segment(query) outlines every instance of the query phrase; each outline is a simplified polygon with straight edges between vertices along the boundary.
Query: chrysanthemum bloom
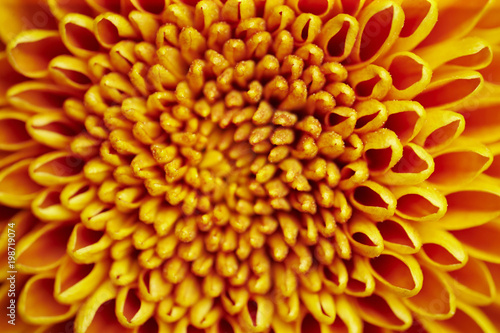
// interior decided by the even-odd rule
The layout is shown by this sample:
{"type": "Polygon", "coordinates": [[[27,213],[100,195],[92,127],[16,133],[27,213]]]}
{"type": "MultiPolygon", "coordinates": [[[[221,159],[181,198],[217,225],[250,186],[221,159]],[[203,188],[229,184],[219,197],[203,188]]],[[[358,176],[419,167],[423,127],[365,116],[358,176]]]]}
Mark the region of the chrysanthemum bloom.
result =
{"type": "Polygon", "coordinates": [[[0,294],[3,312],[13,299],[17,307],[15,327],[2,315],[1,332],[41,332],[244,333],[248,332],[307,333],[412,331],[417,332],[495,332],[500,325],[500,244],[500,70],[500,1],[370,0],[201,0],[63,0],[31,1],[1,0],[0,33],[6,48],[0,55],[0,213],[2,222],[0,274],[4,282],[8,275],[8,230],[15,228],[15,297],[9,293],[10,280],[3,283],[0,294]]]}

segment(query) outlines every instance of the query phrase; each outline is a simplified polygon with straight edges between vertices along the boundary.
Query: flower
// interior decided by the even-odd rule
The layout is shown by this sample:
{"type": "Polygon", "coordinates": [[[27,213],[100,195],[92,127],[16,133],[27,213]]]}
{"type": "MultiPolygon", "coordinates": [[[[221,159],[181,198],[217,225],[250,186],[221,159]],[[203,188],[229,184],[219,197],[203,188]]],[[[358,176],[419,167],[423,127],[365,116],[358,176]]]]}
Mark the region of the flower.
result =
{"type": "MultiPolygon", "coordinates": [[[[6,46],[0,57],[0,208],[2,220],[2,304],[17,303],[18,331],[133,332],[271,332],[466,331],[497,332],[500,304],[496,290],[500,283],[500,121],[498,114],[500,68],[499,5],[493,1],[377,0],[231,0],[173,1],[153,0],[49,0],[36,3],[2,1],[0,34],[6,46]],[[8,275],[15,267],[15,293],[10,295],[8,275]],[[8,244],[15,242],[15,258],[8,244]]],[[[12,332],[14,327],[3,322],[2,331],[12,332]]]]}

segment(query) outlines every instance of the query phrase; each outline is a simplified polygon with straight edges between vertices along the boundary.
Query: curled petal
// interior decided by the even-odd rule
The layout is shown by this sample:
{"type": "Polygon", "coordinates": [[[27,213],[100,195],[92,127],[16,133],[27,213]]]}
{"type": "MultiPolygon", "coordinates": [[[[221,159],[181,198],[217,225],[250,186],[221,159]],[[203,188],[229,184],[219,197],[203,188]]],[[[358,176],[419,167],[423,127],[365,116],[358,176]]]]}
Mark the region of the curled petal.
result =
{"type": "Polygon", "coordinates": [[[332,61],[340,62],[346,59],[352,51],[359,29],[358,22],[352,16],[344,14],[339,14],[324,24],[320,35],[317,40],[318,46],[320,46],[325,55],[325,61],[332,61]]]}
{"type": "Polygon", "coordinates": [[[70,13],[78,12],[87,15],[91,15],[92,13],[90,8],[84,0],[77,0],[69,2],[64,0],[46,0],[52,14],[59,20],[60,20],[66,15],[70,13]]]}
{"type": "Polygon", "coordinates": [[[21,109],[26,109],[35,112],[41,112],[60,111],[66,99],[70,97],[76,97],[79,95],[73,91],[63,87],[56,85],[40,81],[27,81],[13,86],[7,91],[7,100],[13,105],[21,109]]]}
{"type": "Polygon", "coordinates": [[[310,13],[321,17],[329,14],[330,9],[331,9],[336,5],[335,1],[329,0],[309,1],[311,0],[287,0],[286,3],[289,6],[297,13],[310,13]]]}
{"type": "Polygon", "coordinates": [[[368,219],[361,214],[355,214],[344,227],[348,238],[354,251],[362,256],[371,258],[379,256],[384,249],[383,238],[373,222],[368,219]]]}
{"type": "Polygon", "coordinates": [[[157,302],[159,301],[169,294],[173,286],[169,283],[165,281],[159,269],[152,270],[143,270],[140,275],[138,283],[140,284],[138,286],[141,298],[151,302],[157,302]]]}
{"type": "Polygon", "coordinates": [[[139,11],[152,14],[156,16],[161,16],[162,12],[165,10],[166,6],[166,2],[163,0],[148,1],[144,0],[131,0],[132,5],[139,11]]]}
{"type": "Polygon", "coordinates": [[[367,260],[374,277],[395,294],[404,297],[410,297],[419,293],[422,287],[423,280],[423,276],[420,265],[412,255],[402,255],[392,251],[385,250],[381,255],[367,260]]]}
{"type": "Polygon", "coordinates": [[[396,134],[390,130],[382,128],[382,129],[362,135],[361,138],[364,144],[364,148],[363,155],[365,160],[367,161],[368,167],[372,174],[382,174],[394,166],[401,158],[403,154],[403,147],[396,134]]]}
{"type": "Polygon", "coordinates": [[[469,259],[465,265],[459,269],[447,272],[450,284],[453,288],[458,298],[470,304],[479,305],[486,305],[491,303],[496,296],[496,288],[491,274],[488,268],[484,262],[475,258],[469,257],[469,259]]]}
{"type": "Polygon", "coordinates": [[[403,0],[401,5],[405,18],[405,23],[400,33],[391,50],[393,52],[411,50],[421,42],[433,29],[438,19],[438,10],[437,1],[433,0],[403,0]]]}
{"type": "Polygon", "coordinates": [[[413,53],[409,52],[400,52],[391,55],[383,60],[384,67],[386,68],[392,78],[392,85],[386,97],[387,99],[408,100],[412,99],[423,91],[431,81],[432,71],[428,64],[422,59],[413,53]]]}
{"type": "MultiPolygon", "coordinates": [[[[354,109],[356,110],[356,114],[357,118],[355,127],[354,132],[358,134],[362,134],[375,131],[381,127],[386,122],[388,114],[385,105],[381,103],[376,99],[372,99],[360,102],[359,102],[354,105],[354,109]]],[[[383,135],[384,131],[379,132],[379,134],[383,135]]],[[[391,135],[388,131],[386,135],[391,135]]],[[[365,142],[366,145],[369,142],[365,142]]]]}
{"type": "Polygon", "coordinates": [[[59,24],[59,30],[62,41],[68,50],[76,56],[84,58],[88,58],[96,54],[100,49],[99,43],[95,37],[93,30],[93,21],[91,17],[76,13],[70,13],[62,18],[59,24]]]}
{"type": "Polygon", "coordinates": [[[29,30],[19,34],[16,38],[9,42],[7,49],[9,60],[15,70],[26,76],[32,78],[45,78],[48,74],[48,64],[53,58],[67,52],[61,40],[57,31],[45,30],[29,30]]]}
{"type": "Polygon", "coordinates": [[[72,121],[59,112],[43,112],[35,115],[29,118],[26,123],[26,129],[30,136],[37,140],[37,141],[56,149],[61,149],[66,147],[73,138],[75,136],[82,131],[82,127],[78,126],[74,121],[72,121]]]}
{"type": "Polygon", "coordinates": [[[86,62],[78,58],[70,56],[63,55],[52,59],[48,66],[51,76],[55,82],[61,85],[81,90],[86,90],[92,85],[92,78],[86,62]]]}
{"type": "Polygon", "coordinates": [[[61,192],[60,199],[62,205],[71,210],[76,211],[82,211],[94,198],[96,193],[96,189],[87,182],[89,181],[84,181],[80,182],[71,183],[66,185],[61,192]]]}
{"type": "Polygon", "coordinates": [[[60,304],[54,297],[54,278],[49,274],[42,274],[35,276],[28,280],[19,297],[18,309],[24,320],[32,324],[40,325],[57,323],[69,319],[75,314],[79,307],[78,303],[71,305],[60,304]]]}
{"type": "Polygon", "coordinates": [[[450,318],[455,314],[456,308],[456,296],[449,283],[443,274],[437,270],[424,266],[421,267],[423,274],[423,284],[422,288],[418,294],[403,300],[410,310],[425,317],[440,320],[450,318]]]}
{"type": "Polygon", "coordinates": [[[348,279],[348,273],[346,268],[342,260],[336,257],[330,265],[326,266],[320,266],[319,270],[323,285],[331,292],[335,294],[342,294],[345,289],[347,285],[348,279]]]}
{"type": "Polygon", "coordinates": [[[61,151],[56,151],[51,153],[45,154],[31,162],[29,170],[31,178],[41,185],[50,186],[52,185],[65,184],[82,179],[83,173],[84,161],[73,154],[61,151]]]}
{"type": "Polygon", "coordinates": [[[412,317],[411,313],[402,302],[400,299],[388,293],[379,293],[381,294],[376,294],[363,298],[357,298],[353,300],[356,305],[360,315],[363,320],[374,325],[385,328],[390,329],[404,330],[410,327],[412,323],[412,317]]]}
{"type": "Polygon", "coordinates": [[[125,327],[132,328],[143,324],[152,316],[155,309],[155,304],[141,299],[138,291],[136,288],[132,288],[128,287],[122,287],[118,292],[116,299],[116,306],[115,311],[118,321],[125,327]]]}
{"type": "Polygon", "coordinates": [[[421,130],[413,141],[424,148],[430,153],[437,152],[441,150],[448,145],[459,136],[464,131],[465,125],[465,118],[460,114],[455,112],[443,110],[434,110],[431,112],[427,113],[427,117],[421,130]]]}
{"type": "Polygon", "coordinates": [[[0,171],[0,203],[12,207],[22,208],[23,207],[28,207],[41,189],[42,187],[30,179],[29,169],[30,163],[34,160],[28,159],[24,159],[7,167],[0,171]]]}
{"type": "Polygon", "coordinates": [[[274,311],[274,307],[273,303],[270,299],[265,296],[255,296],[249,300],[247,304],[239,315],[240,320],[244,326],[249,327],[252,331],[257,332],[261,332],[270,327],[274,311]]]}
{"type": "Polygon", "coordinates": [[[37,145],[31,138],[28,131],[26,129],[26,124],[30,119],[29,115],[15,110],[2,109],[0,115],[0,150],[12,151],[21,150],[37,145]]]}
{"type": "Polygon", "coordinates": [[[431,186],[392,186],[392,191],[397,201],[396,214],[402,218],[414,221],[437,221],[445,215],[447,211],[447,200],[441,193],[431,186]]]}
{"type": "Polygon", "coordinates": [[[200,329],[205,329],[215,325],[216,322],[218,322],[222,314],[220,306],[215,303],[213,298],[202,298],[196,305],[192,307],[190,311],[190,315],[191,323],[196,327],[200,329]]]}
{"type": "Polygon", "coordinates": [[[173,323],[177,322],[183,318],[186,313],[188,309],[175,303],[172,297],[168,296],[162,300],[158,305],[157,310],[157,316],[163,321],[167,323],[173,323]]]}
{"type": "Polygon", "coordinates": [[[362,10],[358,19],[360,30],[360,37],[356,39],[351,57],[347,59],[348,63],[348,68],[359,68],[367,64],[372,62],[387,52],[399,36],[404,24],[404,15],[403,11],[399,5],[391,1],[381,1],[377,2],[373,2],[367,6],[362,10]]]}
{"type": "Polygon", "coordinates": [[[396,165],[386,172],[385,174],[375,177],[378,182],[389,185],[416,185],[421,183],[430,177],[431,177],[435,169],[435,164],[431,155],[427,153],[425,149],[412,143],[410,143],[403,147],[403,155],[396,165]]]}
{"type": "Polygon", "coordinates": [[[294,37],[295,43],[297,45],[303,45],[310,42],[314,41],[319,34],[321,29],[322,23],[320,18],[315,15],[302,13],[296,18],[292,24],[291,29],[292,36],[294,37]]]}
{"type": "Polygon", "coordinates": [[[75,304],[84,299],[94,292],[101,283],[106,275],[109,267],[109,262],[105,261],[99,261],[94,264],[85,264],[81,265],[77,264],[69,257],[65,257],[58,269],[55,278],[54,291],[54,295],[58,302],[65,304],[75,304]]]}
{"type": "Polygon", "coordinates": [[[358,255],[354,255],[352,259],[348,261],[344,261],[344,263],[348,273],[348,282],[345,291],[346,294],[362,298],[367,296],[372,295],[375,289],[375,281],[369,267],[364,259],[358,255]]]}
{"type": "Polygon", "coordinates": [[[323,324],[330,325],[335,321],[336,314],[335,303],[333,296],[327,291],[320,291],[316,293],[311,293],[302,289],[299,290],[300,297],[304,305],[315,318],[319,322],[323,324]]]}
{"type": "Polygon", "coordinates": [[[492,220],[500,215],[500,187],[484,177],[479,175],[473,182],[458,189],[447,191],[446,196],[446,200],[448,203],[448,209],[447,213],[440,221],[436,221],[436,225],[451,230],[458,230],[478,226],[492,220]]]}
{"type": "Polygon", "coordinates": [[[402,254],[410,254],[418,252],[422,246],[422,242],[418,231],[414,228],[410,222],[404,220],[395,216],[376,224],[376,226],[380,232],[384,241],[385,248],[396,251],[402,254]]]}
{"type": "Polygon", "coordinates": [[[441,229],[433,230],[427,227],[416,227],[421,236],[422,242],[422,249],[418,254],[419,259],[443,271],[455,270],[464,266],[468,260],[468,255],[462,244],[450,233],[441,229]]]}
{"type": "Polygon", "coordinates": [[[67,243],[67,251],[70,256],[75,262],[87,264],[99,261],[106,255],[106,251],[112,243],[112,239],[101,231],[96,231],[85,228],[83,224],[80,223],[75,225],[67,243]]]}
{"type": "Polygon", "coordinates": [[[394,215],[396,207],[396,199],[391,191],[383,186],[372,181],[366,181],[352,190],[349,195],[350,203],[356,208],[369,216],[376,221],[381,221],[394,215]]]}
{"type": "Polygon", "coordinates": [[[393,76],[388,71],[381,67],[376,65],[371,64],[361,69],[355,70],[349,73],[347,81],[356,94],[357,100],[371,100],[369,99],[381,100],[385,97],[391,88],[393,83],[393,76]]]}
{"type": "Polygon", "coordinates": [[[79,310],[75,320],[74,329],[76,333],[96,333],[104,331],[115,333],[125,332],[123,326],[119,323],[115,314],[115,308],[117,291],[115,286],[109,281],[105,281],[99,288],[99,289],[88,298],[79,310]]]}
{"type": "Polygon", "coordinates": [[[475,71],[467,70],[460,70],[449,72],[445,71],[439,72],[435,72],[431,82],[423,92],[416,96],[414,100],[420,103],[426,108],[449,108],[467,102],[470,97],[474,95],[475,92],[479,91],[483,84],[483,78],[481,74],[475,71]]]}
{"type": "Polygon", "coordinates": [[[54,221],[52,222],[67,221],[74,220],[78,218],[78,213],[75,212],[68,209],[61,204],[60,197],[60,189],[54,188],[47,188],[40,192],[37,196],[32,202],[31,207],[33,214],[43,221],[54,221]]]}
{"type": "Polygon", "coordinates": [[[413,139],[421,130],[425,122],[426,116],[425,110],[419,103],[411,101],[387,101],[383,103],[387,109],[388,116],[386,121],[384,127],[389,129],[396,133],[401,143],[405,144],[413,139]]]}
{"type": "Polygon", "coordinates": [[[18,270],[29,273],[45,272],[59,266],[65,255],[66,251],[66,244],[74,225],[66,224],[59,224],[51,223],[35,229],[24,236],[19,242],[17,249],[18,258],[16,263],[18,270]]]}
{"type": "Polygon", "coordinates": [[[126,39],[135,39],[139,36],[129,21],[123,16],[113,13],[108,12],[98,16],[94,20],[94,29],[95,37],[102,46],[109,49],[110,48],[121,40],[126,39]]]}

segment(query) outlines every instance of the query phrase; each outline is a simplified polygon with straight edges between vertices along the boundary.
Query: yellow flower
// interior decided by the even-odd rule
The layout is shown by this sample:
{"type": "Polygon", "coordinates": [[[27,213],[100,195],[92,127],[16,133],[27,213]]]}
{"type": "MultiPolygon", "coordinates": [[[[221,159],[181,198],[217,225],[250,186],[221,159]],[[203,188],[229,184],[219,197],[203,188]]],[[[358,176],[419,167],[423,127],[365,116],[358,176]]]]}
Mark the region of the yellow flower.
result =
{"type": "Polygon", "coordinates": [[[390,0],[60,0],[28,1],[2,0],[0,4],[0,35],[5,46],[0,55],[0,154],[1,286],[2,332],[140,332],[144,333],[349,332],[496,332],[500,324],[500,245],[500,18],[500,1],[390,0]]]}

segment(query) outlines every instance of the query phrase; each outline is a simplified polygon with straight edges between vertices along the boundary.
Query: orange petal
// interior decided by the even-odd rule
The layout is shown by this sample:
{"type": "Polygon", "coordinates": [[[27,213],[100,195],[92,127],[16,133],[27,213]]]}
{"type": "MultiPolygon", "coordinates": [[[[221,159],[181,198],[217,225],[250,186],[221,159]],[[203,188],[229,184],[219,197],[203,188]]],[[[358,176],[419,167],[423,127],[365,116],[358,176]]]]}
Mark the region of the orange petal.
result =
{"type": "Polygon", "coordinates": [[[354,207],[368,215],[372,219],[375,221],[381,221],[394,215],[396,207],[396,199],[391,191],[385,187],[372,181],[366,181],[349,192],[349,198],[351,203],[354,207]]]}
{"type": "Polygon", "coordinates": [[[446,215],[439,221],[434,222],[436,226],[441,226],[446,229],[453,230],[458,230],[478,226],[492,220],[500,215],[500,187],[492,182],[488,177],[479,176],[473,182],[458,189],[451,190],[445,193],[448,204],[448,210],[446,215]]]}
{"type": "Polygon", "coordinates": [[[366,260],[375,278],[395,294],[402,297],[410,297],[418,294],[422,286],[423,280],[423,276],[420,265],[412,255],[403,255],[386,250],[380,256],[366,260]]]}
{"type": "Polygon", "coordinates": [[[467,70],[459,70],[450,72],[446,71],[436,72],[435,71],[431,82],[424,91],[413,99],[427,108],[449,108],[465,102],[478,91],[479,91],[483,84],[483,78],[481,74],[475,71],[467,70]]]}
{"type": "Polygon", "coordinates": [[[489,269],[483,261],[470,257],[467,263],[460,269],[448,272],[449,280],[450,284],[453,288],[458,298],[470,304],[479,305],[486,305],[491,303],[496,296],[496,290],[494,282],[489,269]]]}
{"type": "Polygon", "coordinates": [[[500,250],[496,241],[500,232],[500,221],[494,220],[476,227],[460,230],[450,231],[464,246],[471,256],[481,260],[496,263],[500,263],[500,250]]]}
{"type": "Polygon", "coordinates": [[[364,298],[357,298],[353,300],[356,305],[362,319],[371,324],[384,328],[402,330],[409,328],[412,323],[412,317],[411,313],[401,301],[393,295],[387,294],[381,294],[379,295],[375,294],[364,298]]]}
{"type": "Polygon", "coordinates": [[[36,112],[61,111],[65,100],[69,97],[74,97],[79,96],[73,91],[71,91],[66,88],[56,85],[40,81],[29,81],[13,85],[7,92],[7,98],[10,103],[18,108],[36,112]]]}
{"type": "Polygon", "coordinates": [[[66,15],[72,13],[80,13],[86,15],[91,15],[92,13],[90,8],[87,4],[85,0],[74,0],[70,1],[62,0],[47,0],[51,12],[59,21],[66,15]]]}
{"type": "Polygon", "coordinates": [[[450,187],[461,186],[471,181],[489,167],[493,160],[492,152],[485,146],[474,141],[461,139],[455,141],[452,145],[441,151],[433,156],[435,166],[434,171],[427,180],[438,187],[450,187]]]}
{"type": "Polygon", "coordinates": [[[463,135],[477,140],[484,143],[492,143],[498,141],[500,138],[499,130],[500,117],[496,111],[500,105],[500,101],[496,97],[491,99],[481,100],[472,107],[463,109],[457,111],[466,118],[465,129],[463,135]]]}
{"type": "Polygon", "coordinates": [[[379,256],[384,249],[383,240],[381,235],[374,223],[361,214],[357,214],[355,213],[348,223],[344,225],[344,229],[354,251],[362,256],[371,258],[379,256]]]}
{"type": "Polygon", "coordinates": [[[419,186],[395,186],[391,188],[392,192],[397,200],[396,215],[408,220],[424,222],[425,221],[437,221],[445,215],[447,210],[447,202],[444,196],[432,186],[424,185],[419,186]]]}
{"type": "Polygon", "coordinates": [[[357,297],[364,297],[368,296],[372,294],[375,288],[375,281],[373,276],[365,260],[361,257],[355,254],[352,259],[348,261],[344,260],[344,263],[347,270],[349,276],[345,293],[352,296],[357,297]]]}
{"type": "Polygon", "coordinates": [[[37,194],[42,188],[41,186],[34,182],[32,180],[29,174],[29,166],[33,159],[24,159],[3,169],[0,173],[0,203],[12,207],[22,208],[23,207],[28,207],[37,194]]]}
{"type": "Polygon", "coordinates": [[[387,99],[410,100],[422,92],[431,81],[432,71],[426,62],[416,55],[410,52],[399,52],[383,59],[383,65],[392,77],[392,85],[386,97],[387,99]]]}
{"type": "Polygon", "coordinates": [[[449,318],[454,315],[456,308],[456,299],[455,294],[450,285],[441,272],[424,266],[421,267],[423,274],[423,284],[422,288],[418,294],[402,301],[414,312],[425,317],[440,320],[449,318]],[[437,294],[439,297],[435,298],[437,294]]]}
{"type": "Polygon", "coordinates": [[[418,252],[421,248],[422,244],[418,231],[414,228],[410,222],[404,220],[395,216],[376,224],[376,226],[380,232],[384,241],[385,248],[390,249],[402,254],[410,254],[418,252]]]}
{"type": "Polygon", "coordinates": [[[87,90],[92,84],[92,77],[88,69],[87,62],[75,57],[63,55],[56,57],[49,63],[49,72],[53,80],[60,85],[80,90],[87,90]]]}
{"type": "Polygon", "coordinates": [[[417,144],[425,148],[427,152],[431,153],[439,151],[448,145],[459,136],[463,132],[465,125],[464,117],[460,114],[455,112],[442,110],[433,110],[433,112],[429,112],[422,128],[413,141],[417,144]]]}
{"type": "Polygon", "coordinates": [[[30,177],[38,183],[47,186],[59,184],[65,184],[79,180],[83,178],[83,173],[84,161],[73,154],[62,151],[55,151],[41,156],[34,160],[30,165],[29,172],[30,170],[30,177]]]}
{"type": "Polygon", "coordinates": [[[29,78],[45,78],[48,74],[48,64],[53,58],[67,52],[60,38],[58,31],[48,30],[29,30],[18,34],[7,46],[7,51],[10,62],[15,70],[29,78]]]}
{"type": "Polygon", "coordinates": [[[36,145],[26,130],[26,121],[28,121],[30,117],[29,115],[16,110],[2,109],[0,115],[0,149],[9,151],[22,150],[36,145]]]}
{"type": "Polygon", "coordinates": [[[18,309],[20,313],[27,322],[40,325],[57,323],[71,318],[76,312],[78,310],[79,304],[67,305],[60,304],[53,296],[54,290],[54,278],[48,274],[44,274],[40,275],[36,275],[29,280],[24,287],[19,298],[18,309]]]}
{"type": "Polygon", "coordinates": [[[7,52],[3,51],[4,52],[0,52],[0,76],[2,79],[0,82],[0,105],[4,105],[7,104],[6,94],[9,88],[13,85],[23,81],[25,78],[14,70],[11,65],[8,61],[7,52]]]}
{"type": "Polygon", "coordinates": [[[418,254],[419,259],[430,265],[435,267],[442,271],[456,270],[464,266],[468,259],[468,255],[462,244],[450,233],[443,230],[422,226],[417,226],[417,230],[421,236],[422,244],[422,249],[418,254]]]}

